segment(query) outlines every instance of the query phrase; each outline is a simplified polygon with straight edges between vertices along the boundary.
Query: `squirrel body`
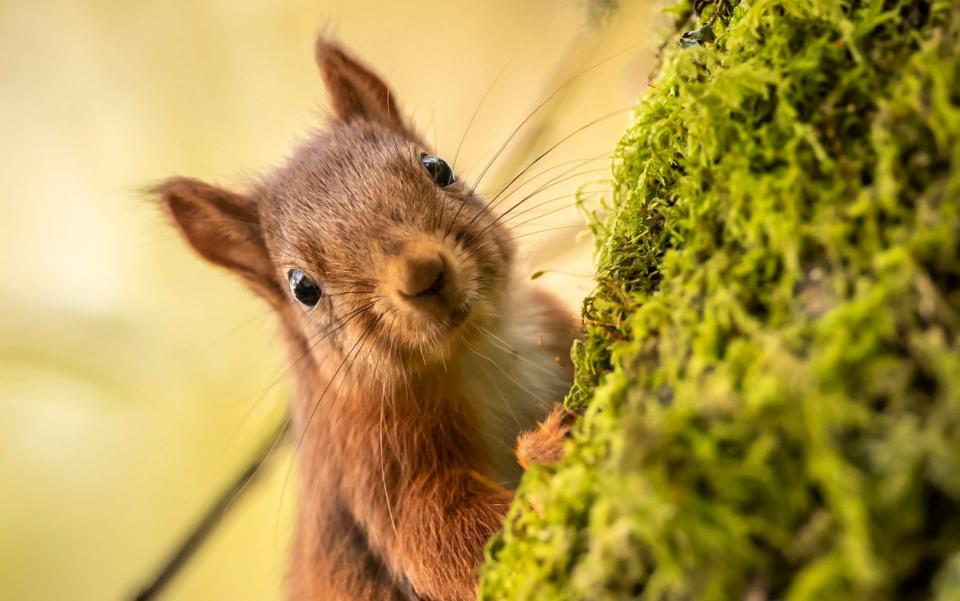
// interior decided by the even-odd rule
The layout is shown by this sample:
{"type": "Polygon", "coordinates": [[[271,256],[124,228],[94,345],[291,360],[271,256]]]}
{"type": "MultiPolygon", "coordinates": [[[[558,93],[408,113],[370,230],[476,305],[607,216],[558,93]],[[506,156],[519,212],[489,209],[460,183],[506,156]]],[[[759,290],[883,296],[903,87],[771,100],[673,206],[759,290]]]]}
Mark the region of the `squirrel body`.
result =
{"type": "Polygon", "coordinates": [[[284,165],[241,194],[189,178],[171,178],[155,188],[175,225],[198,254],[238,276],[276,310],[288,349],[294,390],[292,421],[298,473],[298,513],[289,579],[289,598],[294,601],[408,599],[465,601],[475,596],[476,572],[485,543],[500,527],[525,464],[557,459],[570,421],[556,402],[564,395],[573,376],[568,354],[578,328],[560,303],[521,275],[511,234],[473,189],[458,181],[449,166],[432,152],[400,115],[389,88],[376,74],[335,44],[320,38],[315,55],[331,97],[334,116],[330,127],[307,138],[284,165]],[[513,455],[518,436],[525,431],[519,447],[523,456],[513,455]]]}

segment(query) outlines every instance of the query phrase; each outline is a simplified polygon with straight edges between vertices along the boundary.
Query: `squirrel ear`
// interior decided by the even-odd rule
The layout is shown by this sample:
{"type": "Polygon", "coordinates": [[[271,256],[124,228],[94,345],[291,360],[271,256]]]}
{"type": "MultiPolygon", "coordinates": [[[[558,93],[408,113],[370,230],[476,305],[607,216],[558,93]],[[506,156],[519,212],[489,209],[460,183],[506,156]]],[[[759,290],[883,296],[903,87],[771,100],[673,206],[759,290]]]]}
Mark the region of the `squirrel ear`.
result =
{"type": "Polygon", "coordinates": [[[271,303],[279,302],[283,295],[265,244],[255,203],[249,198],[192,178],[171,178],[152,188],[151,193],[158,194],[173,223],[187,241],[202,257],[215,264],[226,268],[241,276],[248,285],[271,303]]]}
{"type": "Polygon", "coordinates": [[[406,129],[394,99],[393,93],[384,81],[370,69],[350,56],[341,46],[320,36],[315,45],[316,60],[331,98],[333,110],[341,120],[365,119],[402,130],[406,129]]]}

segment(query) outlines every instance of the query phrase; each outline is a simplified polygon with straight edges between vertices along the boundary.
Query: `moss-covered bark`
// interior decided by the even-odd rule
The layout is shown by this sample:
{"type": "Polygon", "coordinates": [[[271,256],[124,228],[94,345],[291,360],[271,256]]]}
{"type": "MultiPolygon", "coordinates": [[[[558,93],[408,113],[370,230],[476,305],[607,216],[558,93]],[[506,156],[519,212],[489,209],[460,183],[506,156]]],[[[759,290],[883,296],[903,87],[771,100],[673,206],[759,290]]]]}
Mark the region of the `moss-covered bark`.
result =
{"type": "Polygon", "coordinates": [[[607,218],[595,224],[599,251],[598,290],[585,302],[586,339],[574,352],[580,373],[568,404],[587,408],[562,464],[528,472],[503,534],[490,544],[481,586],[483,599],[745,599],[958,599],[960,588],[960,5],[948,0],[746,0],[698,3],[703,13],[687,30],[708,24],[712,33],[669,44],[659,76],[640,104],[613,161],[615,191],[607,218]]]}

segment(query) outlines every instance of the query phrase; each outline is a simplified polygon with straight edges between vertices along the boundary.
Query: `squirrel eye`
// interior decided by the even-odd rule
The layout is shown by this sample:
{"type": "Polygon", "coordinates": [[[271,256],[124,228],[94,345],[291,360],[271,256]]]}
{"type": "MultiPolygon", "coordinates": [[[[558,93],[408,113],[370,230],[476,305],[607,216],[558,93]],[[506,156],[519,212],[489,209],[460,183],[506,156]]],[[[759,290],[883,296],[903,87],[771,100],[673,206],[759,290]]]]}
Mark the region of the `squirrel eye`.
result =
{"type": "Polygon", "coordinates": [[[323,296],[322,290],[318,284],[303,272],[297,269],[293,269],[288,272],[288,281],[291,292],[296,299],[305,306],[309,307],[313,307],[317,305],[323,296]]]}
{"type": "Polygon", "coordinates": [[[447,187],[457,180],[450,167],[444,160],[437,156],[424,153],[420,159],[421,163],[436,184],[442,187],[447,187]]]}

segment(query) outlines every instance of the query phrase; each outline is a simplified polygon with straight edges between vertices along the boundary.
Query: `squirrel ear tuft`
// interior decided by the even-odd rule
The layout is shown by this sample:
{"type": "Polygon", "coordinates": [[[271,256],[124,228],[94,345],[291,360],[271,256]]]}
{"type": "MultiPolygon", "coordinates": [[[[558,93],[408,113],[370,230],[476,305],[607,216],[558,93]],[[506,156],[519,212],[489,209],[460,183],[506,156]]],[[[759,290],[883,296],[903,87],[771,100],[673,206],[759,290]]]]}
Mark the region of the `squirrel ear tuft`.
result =
{"type": "Polygon", "coordinates": [[[259,216],[254,202],[246,197],[195,179],[178,177],[166,180],[150,189],[151,193],[158,195],[171,220],[192,248],[210,262],[228,269],[238,275],[252,288],[271,303],[277,303],[283,296],[262,234],[259,216]]]}
{"type": "Polygon", "coordinates": [[[339,119],[346,121],[361,119],[379,123],[395,129],[406,130],[406,126],[400,114],[391,89],[377,74],[354,58],[338,44],[320,36],[315,45],[316,61],[318,65],[331,99],[332,108],[339,119]]]}

